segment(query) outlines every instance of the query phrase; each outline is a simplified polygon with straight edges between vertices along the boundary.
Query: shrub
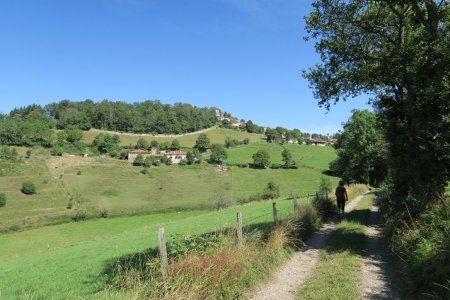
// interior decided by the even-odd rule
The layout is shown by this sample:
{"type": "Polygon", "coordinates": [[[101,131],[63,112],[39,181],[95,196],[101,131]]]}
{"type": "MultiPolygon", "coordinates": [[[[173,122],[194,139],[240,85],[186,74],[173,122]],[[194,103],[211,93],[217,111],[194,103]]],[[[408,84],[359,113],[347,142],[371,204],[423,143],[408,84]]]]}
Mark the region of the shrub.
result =
{"type": "Polygon", "coordinates": [[[6,196],[4,193],[0,193],[0,207],[4,207],[6,204],[6,199],[7,201],[6,196]]]}
{"type": "Polygon", "coordinates": [[[145,167],[149,168],[153,165],[156,160],[154,156],[150,155],[146,157],[143,164],[145,167]]]}
{"type": "Polygon", "coordinates": [[[82,171],[80,170],[78,170],[77,173],[77,175],[82,175],[82,171]]]}
{"type": "Polygon", "coordinates": [[[26,152],[26,156],[25,156],[28,160],[30,158],[32,153],[31,149],[28,149],[26,152]]]}
{"type": "Polygon", "coordinates": [[[51,150],[51,154],[54,156],[62,156],[64,152],[64,149],[61,147],[55,147],[51,150]]]}
{"type": "Polygon", "coordinates": [[[312,203],[315,208],[319,213],[322,219],[322,220],[326,220],[336,215],[337,211],[337,206],[329,199],[324,196],[317,193],[315,197],[313,199],[312,203]]]}
{"type": "Polygon", "coordinates": [[[237,204],[238,203],[241,205],[245,204],[250,202],[250,198],[241,197],[237,200],[237,204]]]}
{"type": "Polygon", "coordinates": [[[162,163],[168,166],[172,165],[172,159],[170,157],[164,156],[161,159],[161,163],[162,163]]]}
{"type": "Polygon", "coordinates": [[[22,187],[21,189],[22,193],[29,195],[37,193],[36,192],[36,186],[30,181],[25,181],[24,183],[23,181],[22,187]]]}
{"type": "Polygon", "coordinates": [[[13,226],[12,224],[9,228],[8,227],[9,231],[15,232],[20,230],[21,229],[20,225],[15,224],[13,226]]]}
{"type": "Polygon", "coordinates": [[[133,162],[133,165],[136,166],[140,166],[144,165],[144,158],[142,154],[138,154],[133,162]]]}
{"type": "Polygon", "coordinates": [[[183,159],[181,161],[180,159],[179,166],[186,166],[187,165],[187,161],[183,159]]]}
{"type": "Polygon", "coordinates": [[[268,199],[272,199],[279,198],[280,196],[280,190],[279,185],[273,182],[269,182],[267,185],[267,186],[262,195],[262,198],[266,200],[268,199]]]}
{"type": "Polygon", "coordinates": [[[87,212],[85,210],[81,209],[77,209],[73,215],[72,216],[72,220],[76,222],[82,221],[87,219],[88,217],[87,212]]]}
{"type": "Polygon", "coordinates": [[[98,213],[99,217],[103,218],[107,218],[109,214],[109,213],[108,209],[105,207],[101,207],[100,209],[99,207],[98,213]]]}
{"type": "Polygon", "coordinates": [[[224,193],[225,192],[221,192],[213,195],[209,198],[213,203],[211,207],[213,209],[220,210],[220,209],[229,207],[231,205],[231,201],[229,198],[228,194],[224,193]]]}

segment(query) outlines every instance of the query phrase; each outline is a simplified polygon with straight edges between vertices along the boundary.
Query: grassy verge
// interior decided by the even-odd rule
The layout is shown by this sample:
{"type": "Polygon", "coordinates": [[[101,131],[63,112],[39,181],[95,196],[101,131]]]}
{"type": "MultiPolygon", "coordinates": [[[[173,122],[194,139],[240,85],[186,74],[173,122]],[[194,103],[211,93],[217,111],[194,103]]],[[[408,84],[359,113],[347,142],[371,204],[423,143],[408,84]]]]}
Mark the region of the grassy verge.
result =
{"type": "Polygon", "coordinates": [[[370,213],[370,209],[375,195],[372,194],[365,197],[352,212],[348,213],[346,219],[336,226],[336,229],[331,234],[324,249],[321,254],[319,263],[314,272],[303,287],[297,292],[296,299],[361,299],[361,294],[359,284],[361,273],[362,260],[361,255],[366,245],[365,226],[370,213]]]}

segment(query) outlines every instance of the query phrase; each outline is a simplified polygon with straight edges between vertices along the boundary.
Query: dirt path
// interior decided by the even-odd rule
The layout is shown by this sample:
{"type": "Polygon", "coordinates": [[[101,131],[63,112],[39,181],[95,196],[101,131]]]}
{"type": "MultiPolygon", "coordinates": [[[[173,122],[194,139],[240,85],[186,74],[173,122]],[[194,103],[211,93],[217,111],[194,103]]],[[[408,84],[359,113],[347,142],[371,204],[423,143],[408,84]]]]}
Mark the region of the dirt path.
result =
{"type": "Polygon", "coordinates": [[[372,206],[371,213],[368,223],[368,228],[366,233],[368,237],[367,253],[364,256],[363,263],[362,290],[364,299],[400,299],[400,294],[398,289],[397,274],[392,263],[390,263],[389,251],[385,241],[382,236],[382,225],[379,209],[379,201],[372,206]]]}
{"type": "MultiPolygon", "coordinates": [[[[256,288],[251,295],[248,296],[248,299],[256,300],[263,299],[271,299],[269,300],[281,299],[286,300],[295,298],[295,294],[299,286],[304,283],[309,274],[313,271],[315,266],[319,262],[320,251],[324,248],[326,240],[329,235],[335,228],[336,222],[326,223],[306,244],[306,247],[302,250],[294,253],[289,261],[276,272],[272,277],[269,282],[264,283],[256,288]]],[[[346,212],[350,211],[365,197],[361,194],[348,204],[346,208],[346,212]]]]}

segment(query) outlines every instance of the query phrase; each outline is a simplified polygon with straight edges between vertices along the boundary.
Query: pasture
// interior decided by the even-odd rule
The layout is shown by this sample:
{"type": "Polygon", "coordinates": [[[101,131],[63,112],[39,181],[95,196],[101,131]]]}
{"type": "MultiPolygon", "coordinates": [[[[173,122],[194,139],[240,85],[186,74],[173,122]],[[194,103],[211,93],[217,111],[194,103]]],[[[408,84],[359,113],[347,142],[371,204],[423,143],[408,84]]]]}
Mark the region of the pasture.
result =
{"type": "MultiPolygon", "coordinates": [[[[0,242],[2,249],[0,256],[0,296],[7,298],[37,298],[41,299],[82,298],[94,298],[101,296],[105,281],[104,268],[110,263],[122,256],[155,248],[157,244],[157,232],[159,227],[165,227],[170,240],[186,234],[192,235],[210,232],[235,226],[236,211],[242,211],[245,225],[272,223],[272,206],[269,200],[257,203],[210,212],[188,211],[176,213],[155,214],[146,216],[123,217],[57,225],[22,232],[0,235],[0,242]]],[[[279,200],[278,205],[281,219],[292,211],[292,200],[279,200]]]]}
{"type": "MultiPolygon", "coordinates": [[[[259,147],[268,150],[273,162],[281,163],[281,151],[285,148],[290,149],[301,167],[295,170],[273,169],[263,170],[233,167],[221,172],[216,166],[206,164],[180,167],[176,165],[150,168],[146,174],[141,174],[142,168],[132,166],[129,162],[106,158],[85,158],[78,156],[51,157],[42,152],[21,163],[0,162],[0,192],[5,193],[8,200],[6,206],[0,209],[0,231],[11,231],[46,225],[68,222],[77,214],[83,214],[87,218],[98,217],[100,211],[107,211],[109,216],[130,215],[174,211],[208,209],[211,205],[210,197],[219,192],[226,192],[233,204],[238,200],[262,192],[269,181],[274,181],[280,185],[282,198],[292,194],[303,195],[315,192],[328,162],[335,157],[333,148],[320,148],[303,145],[286,145],[268,144],[264,142],[229,149],[229,162],[251,163],[251,156],[259,147]],[[25,180],[30,180],[37,185],[37,195],[25,195],[20,192],[21,185],[25,180]]],[[[330,177],[334,185],[337,178],[330,177]]]]}
{"type": "MultiPolygon", "coordinates": [[[[159,143],[166,142],[170,142],[174,139],[178,139],[182,147],[192,148],[200,133],[180,135],[174,135],[166,136],[146,134],[138,134],[116,133],[119,134],[121,145],[135,145],[139,138],[143,138],[149,142],[156,139],[159,143]]],[[[246,138],[250,138],[250,143],[260,142],[264,140],[264,135],[260,134],[256,134],[222,128],[212,128],[204,132],[209,138],[212,143],[218,143],[223,144],[226,137],[228,136],[234,139],[241,141],[246,138]]],[[[86,143],[90,143],[94,140],[95,136],[101,133],[115,133],[94,129],[83,132],[83,141],[86,143]]]]}

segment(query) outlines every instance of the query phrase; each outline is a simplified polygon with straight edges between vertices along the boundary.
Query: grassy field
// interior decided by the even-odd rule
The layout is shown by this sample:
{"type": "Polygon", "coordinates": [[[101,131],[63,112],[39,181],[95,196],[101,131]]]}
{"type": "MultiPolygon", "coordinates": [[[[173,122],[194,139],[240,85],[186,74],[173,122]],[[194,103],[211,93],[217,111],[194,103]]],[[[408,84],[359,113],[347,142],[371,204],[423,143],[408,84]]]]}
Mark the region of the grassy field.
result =
{"type": "MultiPolygon", "coordinates": [[[[135,145],[139,138],[143,138],[149,142],[152,140],[155,140],[159,142],[170,142],[174,139],[177,139],[183,147],[187,147],[191,148],[195,145],[195,141],[198,139],[199,133],[195,134],[185,135],[165,137],[148,135],[141,135],[120,134],[120,145],[135,145]]],[[[260,142],[264,139],[264,135],[260,134],[253,134],[236,130],[232,130],[223,128],[214,128],[205,132],[210,139],[211,143],[218,143],[223,144],[226,137],[228,136],[234,139],[241,141],[246,138],[250,138],[250,143],[260,142]]],[[[84,132],[83,137],[83,142],[90,143],[94,140],[95,136],[104,131],[92,129],[84,132]]]]}
{"type": "MultiPolygon", "coordinates": [[[[236,211],[242,211],[245,225],[256,224],[263,224],[272,222],[272,204],[268,201],[211,212],[187,211],[178,213],[156,214],[149,216],[140,216],[116,218],[57,225],[28,231],[1,235],[0,240],[2,247],[0,254],[0,295],[6,299],[15,298],[30,298],[55,299],[80,297],[85,298],[91,298],[101,293],[104,287],[104,278],[101,274],[106,265],[124,255],[140,252],[150,248],[155,248],[157,244],[157,231],[159,227],[164,226],[170,240],[177,237],[173,235],[191,234],[198,234],[215,231],[219,229],[234,227],[236,211]]],[[[281,219],[285,217],[292,211],[292,200],[277,201],[281,219]]]]}
{"type": "Polygon", "coordinates": [[[352,212],[348,213],[345,220],[338,224],[328,239],[325,249],[321,253],[320,260],[313,273],[296,295],[296,299],[361,299],[360,281],[363,280],[361,272],[362,262],[362,255],[366,245],[367,238],[365,234],[367,220],[370,214],[370,210],[374,198],[374,194],[370,194],[364,198],[352,212]]]}
{"type": "MultiPolygon", "coordinates": [[[[217,167],[206,164],[182,167],[177,166],[150,168],[148,174],[141,174],[141,168],[131,166],[129,162],[106,158],[87,158],[71,155],[60,157],[50,157],[46,151],[33,150],[32,159],[25,159],[23,163],[0,162],[0,192],[5,193],[8,199],[5,207],[0,208],[0,231],[9,231],[70,221],[75,214],[82,213],[89,217],[98,216],[100,211],[107,211],[110,216],[127,215],[173,211],[206,209],[211,206],[210,197],[219,192],[226,192],[234,204],[239,199],[262,192],[269,181],[274,181],[280,185],[282,198],[292,194],[303,195],[315,192],[319,184],[323,169],[333,157],[333,149],[301,145],[280,146],[263,142],[230,149],[230,160],[245,161],[251,160],[251,155],[259,148],[267,149],[275,157],[277,153],[281,161],[281,152],[284,147],[291,149],[294,157],[304,157],[301,161],[303,167],[295,170],[273,169],[263,170],[233,167],[221,172],[217,167]],[[30,180],[37,185],[37,195],[25,195],[20,192],[21,185],[25,180],[30,180]],[[72,202],[72,210],[66,207],[72,202]]],[[[334,185],[338,179],[330,177],[334,185]]],[[[21,154],[26,149],[18,149],[21,154]]]]}
{"type": "Polygon", "coordinates": [[[298,164],[299,166],[303,166],[315,168],[323,170],[327,170],[330,162],[336,158],[336,151],[331,147],[319,147],[307,145],[296,145],[276,144],[263,142],[261,143],[255,143],[248,145],[228,149],[228,157],[226,161],[227,163],[236,164],[244,164],[253,162],[252,155],[260,149],[265,149],[269,154],[271,159],[271,163],[280,164],[282,163],[282,157],[281,153],[285,148],[291,151],[293,158],[298,164]]]}

